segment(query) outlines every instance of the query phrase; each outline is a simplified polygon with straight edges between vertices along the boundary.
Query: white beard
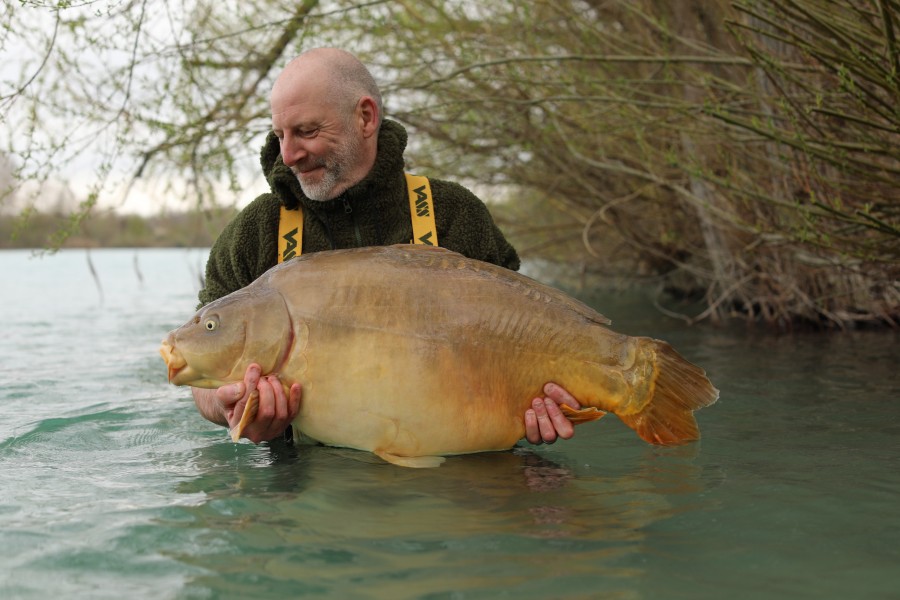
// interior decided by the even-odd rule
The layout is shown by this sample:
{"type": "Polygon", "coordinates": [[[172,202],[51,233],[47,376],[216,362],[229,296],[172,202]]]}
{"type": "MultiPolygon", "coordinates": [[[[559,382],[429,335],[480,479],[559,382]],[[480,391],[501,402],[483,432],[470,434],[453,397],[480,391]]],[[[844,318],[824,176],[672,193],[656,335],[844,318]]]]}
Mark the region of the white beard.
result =
{"type": "Polygon", "coordinates": [[[324,168],[324,172],[318,182],[305,182],[294,166],[292,169],[300,184],[303,192],[309,199],[317,201],[327,201],[335,198],[347,188],[337,188],[358,162],[360,154],[360,143],[357,137],[350,134],[343,143],[333,149],[329,156],[317,159],[315,165],[324,168]]]}

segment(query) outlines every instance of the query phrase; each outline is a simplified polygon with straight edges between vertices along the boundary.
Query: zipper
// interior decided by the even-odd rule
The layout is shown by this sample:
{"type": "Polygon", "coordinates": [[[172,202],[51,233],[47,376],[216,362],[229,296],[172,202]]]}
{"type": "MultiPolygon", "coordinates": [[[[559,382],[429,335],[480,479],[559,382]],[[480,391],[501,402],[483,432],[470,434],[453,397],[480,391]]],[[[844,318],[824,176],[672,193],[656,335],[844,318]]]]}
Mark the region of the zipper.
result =
{"type": "Polygon", "coordinates": [[[353,224],[357,247],[362,247],[362,238],[360,229],[357,221],[354,214],[351,206],[349,202],[346,198],[342,198],[345,215],[351,218],[353,224]]]}

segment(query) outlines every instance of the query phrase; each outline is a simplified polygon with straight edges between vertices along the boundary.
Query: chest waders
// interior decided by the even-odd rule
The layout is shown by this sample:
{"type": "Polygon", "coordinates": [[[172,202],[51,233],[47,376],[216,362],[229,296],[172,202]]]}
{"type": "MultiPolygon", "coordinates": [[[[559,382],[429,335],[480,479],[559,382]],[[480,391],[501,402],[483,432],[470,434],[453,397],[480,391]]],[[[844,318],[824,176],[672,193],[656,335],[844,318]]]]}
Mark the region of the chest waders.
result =
{"type": "MultiPolygon", "coordinates": [[[[429,181],[426,177],[413,175],[405,173],[413,233],[413,239],[410,243],[437,246],[438,242],[434,214],[434,205],[429,181]]],[[[280,212],[278,239],[278,264],[302,253],[303,213],[302,209],[288,210],[282,204],[280,212]]]]}

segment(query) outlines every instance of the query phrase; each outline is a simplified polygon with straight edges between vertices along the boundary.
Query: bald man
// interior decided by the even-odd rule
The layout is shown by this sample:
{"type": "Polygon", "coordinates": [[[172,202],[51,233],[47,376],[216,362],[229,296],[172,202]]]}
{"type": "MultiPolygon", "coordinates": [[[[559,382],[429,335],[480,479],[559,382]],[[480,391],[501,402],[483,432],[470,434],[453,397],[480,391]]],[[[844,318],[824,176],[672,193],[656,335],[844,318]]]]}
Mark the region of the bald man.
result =
{"type": "MultiPolygon", "coordinates": [[[[408,137],[403,126],[384,118],[380,91],[369,71],[354,55],[336,48],[320,48],[307,51],[290,62],[274,83],[270,97],[272,129],[261,151],[262,169],[271,190],[255,199],[228,224],[213,246],[207,263],[205,286],[199,293],[200,306],[244,287],[278,262],[278,228],[282,209],[302,212],[302,253],[357,247],[408,243],[413,238],[403,155],[408,137]]],[[[515,270],[519,268],[519,256],[497,227],[483,202],[467,189],[453,182],[429,178],[439,245],[471,257],[515,270]]],[[[243,435],[255,443],[283,437],[298,413],[303,391],[297,383],[286,393],[276,376],[262,377],[258,365],[250,365],[242,383],[226,385],[216,390],[192,389],[199,412],[209,420],[232,429],[240,419],[246,402],[253,390],[259,391],[259,409],[254,421],[244,429],[243,435]]],[[[549,382],[544,389],[545,396],[533,399],[532,406],[523,416],[528,441],[535,444],[573,436],[573,426],[557,406],[563,403],[579,409],[579,403],[561,387],[549,382]]]]}

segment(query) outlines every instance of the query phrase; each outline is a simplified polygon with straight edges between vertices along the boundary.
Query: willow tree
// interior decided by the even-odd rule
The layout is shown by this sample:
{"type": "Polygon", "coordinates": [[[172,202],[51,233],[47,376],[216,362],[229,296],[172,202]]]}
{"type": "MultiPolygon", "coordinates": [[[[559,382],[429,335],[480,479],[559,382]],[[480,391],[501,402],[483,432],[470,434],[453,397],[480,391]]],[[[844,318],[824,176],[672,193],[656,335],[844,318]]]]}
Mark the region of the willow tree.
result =
{"type": "Polygon", "coordinates": [[[98,10],[95,3],[29,1],[5,6],[0,29],[0,52],[11,53],[23,39],[31,50],[0,83],[0,125],[8,133],[2,151],[15,161],[17,181],[59,179],[85,171],[82,157],[91,156],[89,186],[75,223],[103,196],[139,180],[171,181],[175,190],[203,207],[254,182],[257,151],[269,124],[266,95],[279,68],[304,48],[327,44],[346,46],[370,65],[384,86],[388,113],[412,129],[410,167],[425,174],[464,180],[505,201],[497,211],[524,254],[579,260],[611,276],[653,278],[663,290],[702,295],[708,308],[688,320],[736,315],[784,324],[800,320],[837,324],[898,318],[897,174],[897,0],[790,1],[661,0],[405,1],[249,1],[171,0],[164,4],[133,0],[98,10]]]}
{"type": "Polygon", "coordinates": [[[840,2],[817,0],[723,2],[715,0],[631,1],[496,3],[477,9],[440,3],[399,14],[393,38],[403,40],[391,58],[409,66],[396,75],[397,88],[418,91],[400,116],[440,144],[421,156],[437,171],[451,166],[475,180],[507,184],[512,206],[536,198],[536,206],[517,227],[519,247],[546,252],[555,241],[581,239],[587,259],[610,274],[655,276],[665,290],[703,294],[708,308],[685,319],[742,317],[787,327],[799,321],[840,326],[863,322],[893,323],[900,317],[898,179],[900,160],[897,27],[900,10],[896,1],[840,2]],[[545,216],[547,207],[558,207],[568,218],[560,220],[545,216]]]}
{"type": "MultiPolygon", "coordinates": [[[[758,67],[757,95],[741,102],[710,107],[710,114],[750,139],[747,157],[766,168],[738,189],[743,200],[754,208],[760,243],[754,248],[766,270],[753,277],[753,293],[765,292],[773,300],[759,305],[766,316],[782,313],[820,316],[832,323],[880,320],[896,324],[900,311],[900,103],[900,4],[895,0],[875,0],[866,2],[786,1],[737,1],[738,14],[728,24],[758,67]]],[[[726,190],[726,182],[715,181],[726,190]]]]}
{"type": "Polygon", "coordinates": [[[153,181],[160,196],[173,194],[190,198],[195,206],[203,208],[222,200],[223,191],[238,191],[267,125],[266,97],[273,72],[283,65],[286,53],[295,51],[319,2],[216,2],[177,0],[169,2],[129,1],[101,7],[93,2],[42,2],[34,0],[15,6],[6,4],[0,48],[9,56],[10,75],[0,92],[3,152],[15,162],[18,202],[30,206],[54,184],[79,185],[82,202],[73,215],[73,226],[90,214],[100,198],[123,199],[137,182],[153,181]]]}

